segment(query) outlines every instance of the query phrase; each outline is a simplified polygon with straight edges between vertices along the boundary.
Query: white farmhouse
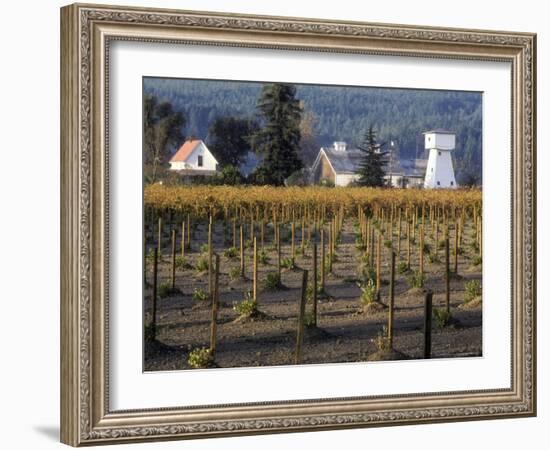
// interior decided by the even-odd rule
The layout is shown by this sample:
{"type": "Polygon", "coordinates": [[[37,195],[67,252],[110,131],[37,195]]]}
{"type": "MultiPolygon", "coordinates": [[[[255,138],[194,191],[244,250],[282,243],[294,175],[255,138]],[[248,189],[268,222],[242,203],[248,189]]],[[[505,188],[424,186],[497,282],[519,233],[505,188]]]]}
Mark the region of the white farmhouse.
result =
{"type": "Polygon", "coordinates": [[[429,155],[424,182],[424,188],[446,188],[454,189],[458,187],[456,182],[451,155],[451,151],[455,149],[456,137],[453,132],[438,129],[430,131],[424,132],[425,140],[425,148],[429,151],[429,155]]]}
{"type": "Polygon", "coordinates": [[[202,140],[192,138],[185,141],[172,157],[169,162],[170,166],[170,170],[177,171],[183,175],[200,175],[207,176],[216,174],[218,162],[202,140]]]}

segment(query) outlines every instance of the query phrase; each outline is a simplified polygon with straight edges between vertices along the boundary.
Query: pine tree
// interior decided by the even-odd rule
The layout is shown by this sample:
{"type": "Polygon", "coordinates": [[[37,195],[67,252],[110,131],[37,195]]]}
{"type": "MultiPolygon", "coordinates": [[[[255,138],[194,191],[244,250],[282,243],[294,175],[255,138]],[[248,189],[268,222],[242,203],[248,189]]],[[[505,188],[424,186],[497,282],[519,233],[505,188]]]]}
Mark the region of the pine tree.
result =
{"type": "Polygon", "coordinates": [[[300,126],[302,110],[298,100],[295,96],[297,90],[293,85],[276,83],[264,86],[258,100],[257,107],[263,119],[263,127],[253,134],[251,142],[255,151],[263,156],[262,165],[257,169],[256,182],[274,185],[283,185],[286,178],[304,166],[298,155],[301,135],[300,126]]]}
{"type": "Polygon", "coordinates": [[[385,176],[384,168],[385,162],[384,158],[386,153],[382,151],[383,144],[378,144],[376,138],[376,134],[371,125],[364,137],[363,142],[358,148],[363,152],[363,157],[356,172],[360,176],[356,183],[362,186],[366,186],[377,187],[384,186],[384,174],[385,176]]]}

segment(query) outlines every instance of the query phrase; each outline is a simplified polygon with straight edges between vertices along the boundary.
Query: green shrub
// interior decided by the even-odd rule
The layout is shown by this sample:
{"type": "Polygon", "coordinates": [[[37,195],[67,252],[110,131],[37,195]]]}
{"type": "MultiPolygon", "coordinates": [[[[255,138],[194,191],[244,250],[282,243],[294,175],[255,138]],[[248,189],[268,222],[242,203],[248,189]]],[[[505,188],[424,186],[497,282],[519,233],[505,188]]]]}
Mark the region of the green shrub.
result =
{"type": "Polygon", "coordinates": [[[200,288],[195,288],[192,295],[192,299],[197,302],[204,302],[208,300],[209,299],[209,295],[208,294],[204,289],[200,288]]]}
{"type": "Polygon", "coordinates": [[[270,259],[266,251],[264,250],[263,250],[259,252],[258,258],[259,262],[263,265],[266,265],[269,261],[270,259]]]}
{"type": "Polygon", "coordinates": [[[200,252],[204,254],[205,254],[209,252],[209,247],[207,243],[205,243],[200,246],[200,252]]]}
{"type": "Polygon", "coordinates": [[[427,255],[430,255],[431,253],[431,247],[428,243],[424,243],[423,246],[423,253],[427,255]]]}
{"type": "Polygon", "coordinates": [[[359,284],[360,290],[361,288],[361,293],[360,300],[363,305],[368,305],[376,300],[376,287],[374,282],[371,278],[364,284],[359,284]]]}
{"type": "Polygon", "coordinates": [[[389,240],[384,240],[384,241],[383,245],[387,248],[391,248],[392,246],[392,240],[387,239],[389,240]]]}
{"type": "Polygon", "coordinates": [[[425,275],[419,271],[414,271],[409,277],[409,283],[412,288],[423,288],[424,286],[425,279],[425,275]]]}
{"type": "Polygon", "coordinates": [[[192,266],[188,261],[186,257],[184,256],[178,255],[180,256],[176,256],[175,262],[176,268],[181,269],[188,269],[192,268],[192,266]]]}
{"type": "Polygon", "coordinates": [[[482,257],[478,255],[476,255],[472,260],[472,262],[474,266],[478,266],[482,264],[482,257]]]}
{"type": "Polygon", "coordinates": [[[161,298],[165,298],[169,296],[171,291],[171,284],[167,282],[164,282],[160,284],[158,288],[158,296],[161,298]]]}
{"type": "Polygon", "coordinates": [[[365,284],[370,280],[375,281],[376,279],[376,271],[372,268],[371,268],[367,265],[362,265],[360,269],[360,275],[362,283],[365,284]]]}
{"type": "Polygon", "coordinates": [[[283,268],[290,269],[294,269],[295,267],[295,263],[294,258],[290,257],[283,257],[281,261],[281,267],[283,268]]]}
{"type": "Polygon", "coordinates": [[[436,253],[429,253],[428,256],[428,261],[433,264],[436,264],[441,262],[439,255],[436,253]]]}
{"type": "Polygon", "coordinates": [[[379,352],[387,352],[391,350],[390,342],[388,338],[388,330],[386,326],[383,326],[382,330],[378,332],[376,337],[374,340],[374,342],[379,352]]]}
{"type": "Polygon", "coordinates": [[[397,270],[398,274],[404,274],[408,272],[409,270],[409,268],[406,262],[404,261],[400,261],[397,266],[397,270]]]}
{"type": "Polygon", "coordinates": [[[238,254],[238,249],[235,247],[230,247],[225,250],[224,249],[223,255],[227,258],[232,259],[230,258],[235,258],[238,254]]]}
{"type": "Polygon", "coordinates": [[[439,329],[443,329],[444,327],[448,325],[451,319],[451,313],[446,310],[446,308],[434,308],[433,311],[433,316],[435,320],[436,325],[439,329]]]}
{"type": "Polygon", "coordinates": [[[471,301],[475,298],[481,296],[482,292],[482,289],[481,284],[479,280],[471,280],[465,283],[465,290],[466,292],[465,297],[465,301],[467,302],[471,301]]]}
{"type": "Polygon", "coordinates": [[[206,368],[211,366],[214,362],[213,355],[210,349],[205,347],[201,348],[194,349],[189,353],[187,363],[192,368],[206,368]]]}
{"type": "Polygon", "coordinates": [[[269,291],[273,291],[279,289],[281,285],[281,281],[278,273],[276,272],[272,272],[267,274],[264,284],[264,288],[269,291]]]}
{"type": "Polygon", "coordinates": [[[313,327],[315,324],[315,318],[313,313],[311,312],[306,312],[304,315],[303,319],[303,323],[305,327],[313,327]]]}
{"type": "Polygon", "coordinates": [[[197,271],[199,272],[203,272],[208,270],[209,266],[209,262],[207,257],[205,256],[201,256],[197,261],[196,266],[195,266],[197,271]]]}
{"type": "Polygon", "coordinates": [[[252,292],[246,292],[245,297],[241,302],[234,303],[233,308],[240,316],[244,316],[249,317],[255,315],[258,311],[258,306],[257,302],[252,297],[252,292]]]}
{"type": "Polygon", "coordinates": [[[229,276],[231,280],[235,280],[239,278],[241,276],[241,272],[240,267],[231,267],[229,271],[229,276]]]}

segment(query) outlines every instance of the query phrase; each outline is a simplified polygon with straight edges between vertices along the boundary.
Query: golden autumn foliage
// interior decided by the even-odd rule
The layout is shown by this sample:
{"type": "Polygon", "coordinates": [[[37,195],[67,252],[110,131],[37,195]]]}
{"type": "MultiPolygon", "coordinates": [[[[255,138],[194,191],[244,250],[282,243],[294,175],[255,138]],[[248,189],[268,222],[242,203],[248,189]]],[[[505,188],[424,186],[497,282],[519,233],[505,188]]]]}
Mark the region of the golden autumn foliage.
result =
{"type": "Polygon", "coordinates": [[[179,186],[164,186],[159,184],[146,186],[144,193],[144,207],[159,211],[166,210],[191,213],[196,216],[218,215],[222,214],[231,215],[238,210],[244,213],[269,216],[275,211],[290,210],[299,212],[321,210],[331,213],[342,209],[347,214],[356,215],[358,208],[368,210],[394,208],[435,207],[450,209],[474,208],[480,210],[482,201],[482,191],[477,189],[437,190],[409,189],[396,189],[353,187],[328,188],[315,186],[301,187],[245,186],[215,186],[201,185],[179,186]]]}

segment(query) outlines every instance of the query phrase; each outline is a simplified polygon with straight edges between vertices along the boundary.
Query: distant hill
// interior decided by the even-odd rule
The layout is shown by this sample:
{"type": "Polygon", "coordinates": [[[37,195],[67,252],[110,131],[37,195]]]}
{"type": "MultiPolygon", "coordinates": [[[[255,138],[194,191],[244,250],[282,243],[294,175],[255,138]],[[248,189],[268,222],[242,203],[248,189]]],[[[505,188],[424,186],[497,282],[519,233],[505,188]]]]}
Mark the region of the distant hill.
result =
{"type": "MultiPolygon", "coordinates": [[[[346,141],[352,145],[359,144],[367,128],[372,124],[382,142],[395,141],[398,155],[401,159],[425,157],[422,132],[431,129],[442,128],[457,132],[457,148],[453,155],[458,180],[473,176],[481,181],[482,167],[482,93],[469,92],[336,86],[297,85],[297,98],[303,101],[304,109],[313,113],[315,118],[314,129],[319,147],[329,145],[336,140],[346,141]]],[[[144,78],[144,91],[171,102],[175,108],[184,112],[187,118],[186,135],[195,135],[208,140],[207,132],[211,122],[218,116],[231,115],[249,117],[256,116],[256,102],[263,83],[180,79],[144,78]]]]}

